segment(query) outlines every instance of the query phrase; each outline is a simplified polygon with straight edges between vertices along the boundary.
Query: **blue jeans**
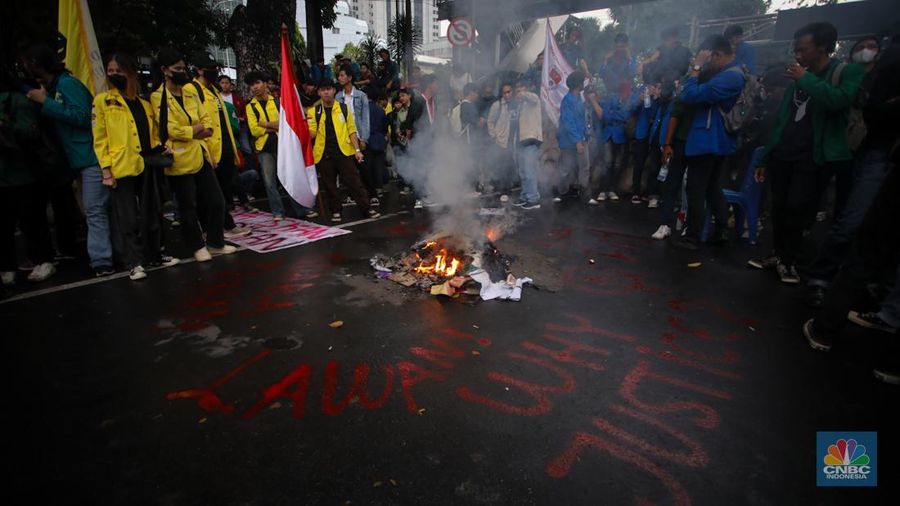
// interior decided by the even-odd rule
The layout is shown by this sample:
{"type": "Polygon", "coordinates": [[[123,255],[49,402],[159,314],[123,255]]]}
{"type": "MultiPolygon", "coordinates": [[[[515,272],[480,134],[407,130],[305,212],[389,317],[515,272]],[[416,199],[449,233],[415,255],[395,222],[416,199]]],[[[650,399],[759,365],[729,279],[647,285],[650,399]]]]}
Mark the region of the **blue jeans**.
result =
{"type": "Polygon", "coordinates": [[[258,156],[260,163],[263,180],[272,214],[283,217],[285,212],[279,189],[280,184],[277,175],[277,164],[275,154],[260,152],[258,156]]]}
{"type": "Polygon", "coordinates": [[[82,199],[85,211],[88,230],[87,247],[91,267],[112,267],[112,249],[111,245],[108,206],[109,202],[109,189],[102,184],[102,174],[100,166],[93,166],[81,170],[82,199]]]}
{"type": "Polygon", "coordinates": [[[538,145],[530,145],[518,148],[518,162],[519,174],[522,189],[521,194],[521,199],[530,204],[539,203],[540,197],[538,188],[537,171],[539,153],[539,149],[538,145]]]}
{"type": "Polygon", "coordinates": [[[851,243],[869,208],[884,180],[889,168],[888,151],[881,149],[868,149],[858,154],[854,170],[852,188],[841,213],[830,227],[826,239],[809,269],[809,285],[827,288],[851,250],[851,243]]]}

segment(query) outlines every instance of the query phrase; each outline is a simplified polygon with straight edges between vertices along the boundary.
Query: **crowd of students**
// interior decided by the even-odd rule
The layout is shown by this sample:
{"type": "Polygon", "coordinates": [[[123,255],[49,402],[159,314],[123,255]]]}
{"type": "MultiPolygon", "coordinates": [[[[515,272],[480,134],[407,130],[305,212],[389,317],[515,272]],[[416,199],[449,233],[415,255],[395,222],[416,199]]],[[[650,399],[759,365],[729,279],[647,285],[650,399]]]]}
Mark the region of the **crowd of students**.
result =
{"type": "MultiPolygon", "coordinates": [[[[660,46],[638,61],[625,34],[617,35],[612,49],[592,75],[577,29],[570,31],[560,49],[572,66],[556,129],[548,126],[539,93],[541,57],[518,79],[476,81],[458,64],[445,80],[417,69],[404,82],[387,49],[378,52],[378,62],[353,62],[344,57],[300,66],[302,104],[306,109],[327,220],[341,223],[345,206],[355,205],[363,217],[375,218],[392,174],[413,209],[440,199],[400,178],[415,149],[448,142],[467,147],[474,170],[468,191],[473,197],[491,189],[506,203],[516,186],[522,189],[512,204],[529,211],[542,207],[541,189],[551,188],[553,202],[576,200],[591,205],[618,201],[623,173],[630,168],[630,203],[660,210],[658,227],[651,237],[693,250],[707,244],[727,244],[733,219],[722,185],[736,171],[738,180],[765,183],[773,237],[772,255],[749,261],[751,267],[774,270],[782,283],[807,285],[812,306],[832,309],[847,294],[834,291],[847,264],[857,265],[854,283],[874,273],[871,258],[854,246],[874,213],[873,203],[887,190],[896,153],[897,65],[898,44],[872,36],[855,41],[845,62],[834,57],[838,38],[834,25],[814,22],[794,34],[792,64],[761,72],[739,25],[706,39],[694,53],[680,43],[677,28],[663,31],[660,46]],[[809,256],[808,234],[834,187],[832,221],[825,241],[809,256]]],[[[252,233],[231,218],[234,201],[250,212],[255,183],[260,179],[275,221],[288,215],[277,174],[280,95],[274,76],[252,71],[242,76],[250,97],[246,101],[207,53],[187,58],[173,49],[160,50],[153,68],[160,81],[146,96],[134,58],[119,52],[106,58],[108,89],[95,97],[61,65],[53,50],[36,45],[21,56],[21,75],[3,75],[0,99],[3,109],[0,167],[3,219],[0,267],[5,285],[16,281],[15,226],[25,237],[31,281],[42,281],[55,273],[55,263],[76,257],[81,216],[72,188],[79,180],[89,261],[97,276],[109,275],[121,264],[135,280],[146,277],[145,267],[179,263],[165,251],[163,207],[171,199],[182,238],[199,262],[236,251],[225,241],[252,233]],[[52,206],[56,241],[52,242],[44,208],[52,206]]],[[[875,311],[849,307],[850,322],[893,333],[900,327],[900,294],[893,232],[888,232],[878,260],[883,297],[875,311]]],[[[803,329],[814,348],[827,349],[839,326],[831,314],[810,321],[803,329]]],[[[292,215],[316,219],[320,210],[304,208],[288,197],[292,215]]]]}

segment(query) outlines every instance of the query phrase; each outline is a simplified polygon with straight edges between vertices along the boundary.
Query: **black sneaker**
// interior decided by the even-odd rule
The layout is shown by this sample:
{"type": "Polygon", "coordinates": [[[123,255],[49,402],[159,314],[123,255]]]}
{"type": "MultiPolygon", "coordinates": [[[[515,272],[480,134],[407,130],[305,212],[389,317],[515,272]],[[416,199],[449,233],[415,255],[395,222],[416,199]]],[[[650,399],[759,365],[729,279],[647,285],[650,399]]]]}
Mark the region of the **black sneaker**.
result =
{"type": "Polygon", "coordinates": [[[803,324],[802,331],[808,343],[814,350],[827,352],[831,349],[833,342],[831,338],[824,335],[820,332],[816,332],[814,329],[814,319],[809,319],[803,324]]]}
{"type": "Polygon", "coordinates": [[[896,364],[888,365],[887,363],[882,365],[878,365],[873,368],[873,375],[879,380],[885,383],[893,385],[900,385],[900,367],[896,364]]]}
{"type": "Polygon", "coordinates": [[[304,215],[306,219],[314,219],[318,217],[319,217],[319,213],[317,211],[313,210],[309,210],[304,215]]]}
{"type": "Polygon", "coordinates": [[[522,209],[528,210],[539,209],[541,208],[541,204],[539,202],[536,202],[532,203],[526,203],[526,204],[522,206],[522,209]]]}
{"type": "Polygon", "coordinates": [[[800,284],[800,278],[794,266],[789,266],[782,263],[778,263],[776,270],[779,277],[782,282],[786,284],[800,284]]]}
{"type": "Polygon", "coordinates": [[[896,333],[898,329],[892,326],[886,322],[874,312],[862,313],[855,311],[850,311],[847,316],[848,320],[862,327],[889,333],[896,333]]]}
{"type": "Polygon", "coordinates": [[[351,206],[355,205],[355,202],[354,201],[350,196],[346,197],[342,203],[342,206],[351,206]]]}
{"type": "Polygon", "coordinates": [[[747,262],[748,266],[756,269],[765,270],[770,270],[776,268],[780,260],[777,256],[770,256],[763,259],[752,259],[747,262]]]}
{"type": "Polygon", "coordinates": [[[103,277],[111,275],[115,273],[114,267],[110,266],[100,266],[93,269],[95,277],[103,277]]]}
{"type": "Polygon", "coordinates": [[[367,214],[368,218],[372,219],[381,217],[381,214],[377,211],[373,209],[368,209],[367,214]]]}
{"type": "Polygon", "coordinates": [[[820,307],[824,302],[825,298],[827,294],[827,290],[824,287],[816,285],[808,287],[807,301],[809,305],[814,308],[820,307]]]}
{"type": "Polygon", "coordinates": [[[693,238],[689,236],[683,236],[680,240],[673,242],[677,247],[688,250],[698,250],[699,247],[697,241],[693,238]]]}
{"type": "Polygon", "coordinates": [[[527,205],[527,201],[526,201],[522,199],[519,199],[512,203],[513,206],[520,207],[524,207],[527,205]]]}

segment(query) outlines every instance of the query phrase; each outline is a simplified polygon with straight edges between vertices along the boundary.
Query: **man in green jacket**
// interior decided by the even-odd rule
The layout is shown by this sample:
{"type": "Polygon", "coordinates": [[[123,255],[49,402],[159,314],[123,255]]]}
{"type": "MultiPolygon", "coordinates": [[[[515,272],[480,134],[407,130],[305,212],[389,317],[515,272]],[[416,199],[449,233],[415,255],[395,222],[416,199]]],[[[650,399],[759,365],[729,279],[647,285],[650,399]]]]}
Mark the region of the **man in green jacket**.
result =
{"type": "Polygon", "coordinates": [[[15,86],[10,76],[2,75],[0,85],[0,277],[3,285],[12,285],[15,281],[18,265],[17,260],[15,231],[17,223],[25,237],[28,257],[35,266],[27,279],[37,282],[45,280],[56,272],[53,262],[53,251],[46,216],[47,197],[45,189],[38,186],[32,150],[39,140],[37,114],[24,95],[14,90],[15,86]]]}
{"type": "Polygon", "coordinates": [[[27,92],[27,98],[39,105],[41,115],[51,119],[64,150],[71,169],[78,173],[81,179],[82,199],[88,226],[87,249],[95,276],[104,276],[114,273],[108,212],[109,188],[101,183],[112,178],[109,168],[102,170],[93,149],[92,118],[93,98],[89,90],[66,70],[55,52],[46,46],[35,46],[26,51],[23,57],[24,69],[40,83],[41,87],[27,92]]]}
{"type": "MultiPolygon", "coordinates": [[[[813,213],[830,179],[836,174],[848,174],[852,166],[853,154],[847,138],[847,115],[863,79],[863,68],[855,64],[844,64],[830,57],[836,46],[837,30],[832,24],[821,22],[807,25],[794,33],[794,54],[796,61],[786,67],[784,76],[793,81],[786,89],[773,132],[757,165],[756,180],[762,183],[768,174],[772,182],[772,196],[774,256],[763,260],[752,260],[748,263],[755,268],[775,268],[782,282],[797,285],[800,281],[797,269],[803,245],[803,233],[809,215],[813,213]]],[[[839,187],[850,183],[839,176],[839,187]]],[[[842,195],[850,188],[838,188],[842,195]]]]}

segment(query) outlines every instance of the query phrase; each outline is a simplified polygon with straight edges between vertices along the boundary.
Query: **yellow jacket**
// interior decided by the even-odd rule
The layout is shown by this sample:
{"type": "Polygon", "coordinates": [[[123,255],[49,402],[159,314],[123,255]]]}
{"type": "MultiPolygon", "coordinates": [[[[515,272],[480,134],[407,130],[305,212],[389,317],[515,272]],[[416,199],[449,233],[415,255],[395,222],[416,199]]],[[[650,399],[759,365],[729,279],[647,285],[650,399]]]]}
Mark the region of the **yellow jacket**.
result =
{"type": "MultiPolygon", "coordinates": [[[[332,119],[339,147],[344,155],[349,156],[354,156],[355,150],[350,139],[350,135],[357,132],[351,106],[346,108],[346,122],[339,103],[335,101],[332,107],[332,119]]],[[[313,153],[315,163],[319,163],[323,156],[325,148],[326,135],[326,131],[323,106],[319,105],[308,109],[307,116],[310,134],[314,139],[313,153]],[[317,112],[321,110],[323,116],[321,124],[318,124],[318,119],[317,112]]]]}
{"type": "MultiPolygon", "coordinates": [[[[184,106],[183,108],[171,93],[167,92],[168,128],[168,134],[169,138],[167,144],[174,154],[174,164],[165,170],[166,176],[178,176],[196,173],[202,168],[204,160],[209,161],[208,147],[204,141],[193,138],[193,125],[201,124],[206,128],[212,128],[212,124],[193,87],[183,86],[182,91],[184,106]]],[[[151,102],[157,123],[160,116],[163,85],[151,94],[151,102]]]]}
{"type": "MultiPolygon", "coordinates": [[[[93,101],[92,122],[94,151],[101,167],[110,167],[114,178],[121,178],[140,175],[144,169],[144,160],[141,154],[141,145],[135,120],[124,98],[118,89],[113,88],[96,96],[93,101]]],[[[159,142],[154,116],[150,104],[145,100],[138,98],[145,111],[149,131],[151,147],[155,147],[159,142]]]]}
{"type": "Polygon", "coordinates": [[[279,107],[276,105],[274,97],[270,96],[263,109],[259,101],[255,96],[245,107],[247,120],[251,136],[254,137],[255,147],[256,151],[262,151],[270,134],[267,133],[265,128],[259,125],[259,122],[272,121],[277,123],[279,120],[279,107]]]}
{"type": "Polygon", "coordinates": [[[203,85],[195,79],[190,86],[196,92],[198,86],[203,93],[203,99],[202,103],[211,122],[213,132],[212,136],[204,140],[207,146],[213,165],[217,165],[220,161],[222,157],[223,141],[223,132],[227,131],[227,133],[230,138],[235,164],[237,163],[238,155],[234,135],[230,121],[227,120],[227,111],[224,127],[220,122],[220,116],[219,111],[224,109],[224,101],[219,93],[216,89],[211,90],[203,85]]]}

